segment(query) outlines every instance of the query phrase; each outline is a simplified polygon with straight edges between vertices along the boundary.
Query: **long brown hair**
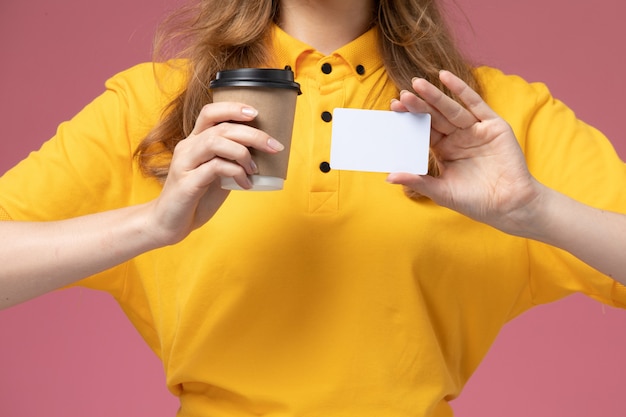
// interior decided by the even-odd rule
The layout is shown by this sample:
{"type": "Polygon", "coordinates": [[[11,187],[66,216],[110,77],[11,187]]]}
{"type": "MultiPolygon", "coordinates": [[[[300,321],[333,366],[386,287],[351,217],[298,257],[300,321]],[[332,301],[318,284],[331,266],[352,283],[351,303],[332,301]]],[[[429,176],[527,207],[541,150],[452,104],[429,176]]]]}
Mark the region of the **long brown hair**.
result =
{"type": "MultiPolygon", "coordinates": [[[[279,19],[279,0],[196,0],[174,11],[160,26],[155,39],[155,62],[168,61],[172,66],[176,62],[182,62],[187,72],[187,85],[167,107],[161,120],[140,144],[135,153],[141,170],[147,175],[164,181],[167,175],[172,154],[177,143],[190,134],[201,108],[212,100],[208,84],[220,70],[245,67],[263,67],[271,64],[272,56],[268,41],[272,26],[279,19]],[[183,61],[173,61],[172,58],[183,58],[183,61]]],[[[479,92],[481,88],[473,75],[471,67],[459,51],[443,17],[437,0],[377,0],[372,24],[378,24],[382,34],[379,47],[388,75],[398,88],[410,90],[411,78],[421,76],[446,91],[439,81],[438,74],[441,69],[447,69],[458,75],[479,92]]],[[[436,164],[431,163],[431,174],[436,174],[436,164]]]]}

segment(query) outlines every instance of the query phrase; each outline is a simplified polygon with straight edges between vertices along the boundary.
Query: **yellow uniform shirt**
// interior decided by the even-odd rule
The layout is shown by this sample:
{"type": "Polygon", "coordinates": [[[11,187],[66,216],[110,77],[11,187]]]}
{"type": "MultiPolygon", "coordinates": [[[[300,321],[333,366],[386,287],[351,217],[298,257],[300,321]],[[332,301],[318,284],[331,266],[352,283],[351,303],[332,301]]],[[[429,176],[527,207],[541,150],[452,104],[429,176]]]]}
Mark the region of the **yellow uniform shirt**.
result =
{"type": "MultiPolygon", "coordinates": [[[[386,174],[328,170],[332,110],[338,107],[386,109],[398,92],[387,77],[377,52],[375,28],[327,57],[275,28],[276,64],[291,66],[304,93],[299,97],[288,179],[282,192],[232,192],[216,216],[181,243],[150,252],[81,282],[86,286],[110,292],[164,364],[169,389],[181,399],[179,417],[230,416],[366,417],[451,416],[449,401],[457,396],[505,323],[536,304],[556,300],[579,290],[611,305],[624,305],[626,297],[622,287],[556,248],[504,234],[427,201],[407,199],[401,187],[385,183],[386,174]]],[[[131,154],[157,120],[162,108],[182,86],[185,78],[163,65],[134,67],[108,80],[106,92],[70,121],[61,125],[55,137],[0,179],[0,212],[5,219],[50,221],[145,202],[158,196],[161,186],[139,173],[131,154]],[[160,91],[154,75],[170,90],[160,91]]],[[[586,203],[626,213],[626,169],[605,137],[580,121],[541,84],[531,84],[489,68],[477,68],[487,102],[512,125],[528,158],[530,169],[540,181],[586,203]]]]}

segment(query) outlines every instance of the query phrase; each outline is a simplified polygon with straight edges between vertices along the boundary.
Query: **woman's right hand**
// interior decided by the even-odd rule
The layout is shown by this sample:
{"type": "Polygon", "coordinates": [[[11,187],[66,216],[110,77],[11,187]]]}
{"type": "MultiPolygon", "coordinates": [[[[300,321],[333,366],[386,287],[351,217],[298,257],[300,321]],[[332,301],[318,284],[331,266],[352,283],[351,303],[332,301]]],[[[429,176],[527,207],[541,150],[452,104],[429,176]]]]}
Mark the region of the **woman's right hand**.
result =
{"type": "Polygon", "coordinates": [[[220,102],[204,106],[189,137],[179,142],[175,149],[167,178],[160,196],[150,204],[150,227],[156,234],[155,239],[164,245],[176,243],[184,238],[192,231],[207,222],[217,211],[230,192],[220,187],[220,177],[232,177],[243,189],[248,189],[252,186],[247,176],[256,172],[256,166],[251,157],[249,147],[263,152],[274,153],[281,151],[284,146],[261,130],[238,122],[252,121],[257,115],[257,110],[242,103],[220,102]]]}

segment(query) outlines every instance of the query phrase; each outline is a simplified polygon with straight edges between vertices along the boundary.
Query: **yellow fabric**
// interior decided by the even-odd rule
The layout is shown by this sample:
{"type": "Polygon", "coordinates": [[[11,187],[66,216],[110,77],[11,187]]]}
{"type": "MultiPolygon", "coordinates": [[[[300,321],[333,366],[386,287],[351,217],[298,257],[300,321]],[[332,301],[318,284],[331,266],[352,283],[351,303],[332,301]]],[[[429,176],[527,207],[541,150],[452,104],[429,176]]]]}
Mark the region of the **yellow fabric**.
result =
{"type": "MultiPolygon", "coordinates": [[[[318,165],[329,160],[329,141],[332,123],[323,121],[320,114],[338,107],[386,109],[397,91],[385,74],[376,51],[375,29],[328,57],[275,29],[277,66],[291,65],[304,92],[298,99],[290,168],[283,192],[232,192],[214,219],[179,244],[147,253],[80,284],[112,293],[164,365],[170,390],[181,398],[179,417],[268,415],[275,416],[438,416],[452,416],[448,401],[456,397],[505,323],[536,304],[553,301],[579,290],[610,305],[626,304],[626,291],[558,249],[506,235],[429,202],[407,199],[400,187],[385,183],[385,174],[335,171],[323,173],[318,165]],[[330,75],[320,71],[324,62],[333,66],[330,75]]],[[[14,220],[53,220],[144,202],[158,196],[160,185],[140,175],[132,159],[132,151],[159,117],[161,109],[185,81],[181,74],[165,66],[144,64],[120,74],[107,82],[107,91],[68,123],[61,124],[57,136],[0,179],[0,206],[14,220]],[[171,91],[160,91],[154,75],[171,91]]],[[[489,68],[478,68],[487,100],[513,127],[526,154],[533,174],[546,184],[594,205],[626,213],[626,169],[604,136],[578,120],[540,84],[532,84],[489,68]]]]}
{"type": "Polygon", "coordinates": [[[0,207],[0,221],[5,221],[12,220],[11,218],[5,210],[0,207]]]}

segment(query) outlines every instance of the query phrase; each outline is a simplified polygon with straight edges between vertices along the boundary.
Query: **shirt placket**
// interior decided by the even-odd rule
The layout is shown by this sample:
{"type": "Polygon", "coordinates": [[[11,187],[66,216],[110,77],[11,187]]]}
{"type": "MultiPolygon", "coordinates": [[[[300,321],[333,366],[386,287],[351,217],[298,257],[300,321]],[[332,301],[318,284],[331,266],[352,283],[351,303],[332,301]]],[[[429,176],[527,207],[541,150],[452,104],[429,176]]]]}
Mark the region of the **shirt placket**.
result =
{"type": "Polygon", "coordinates": [[[330,164],[330,148],[332,129],[333,109],[345,106],[345,90],[344,81],[350,72],[350,67],[342,58],[334,55],[322,57],[316,64],[315,80],[319,90],[319,99],[312,110],[314,136],[312,152],[312,158],[311,189],[309,197],[309,210],[313,213],[332,213],[337,211],[339,207],[339,171],[333,170],[330,164]]]}

